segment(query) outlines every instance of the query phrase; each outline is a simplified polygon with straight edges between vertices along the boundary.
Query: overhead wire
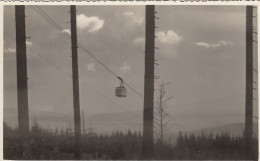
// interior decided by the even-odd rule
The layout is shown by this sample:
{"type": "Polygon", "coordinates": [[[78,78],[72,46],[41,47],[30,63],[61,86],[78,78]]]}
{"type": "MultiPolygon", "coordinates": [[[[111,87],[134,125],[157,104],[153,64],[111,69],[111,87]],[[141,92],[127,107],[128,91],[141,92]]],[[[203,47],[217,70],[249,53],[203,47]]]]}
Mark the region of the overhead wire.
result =
{"type": "Polygon", "coordinates": [[[108,100],[121,107],[125,107],[124,108],[126,111],[131,113],[135,115],[137,118],[142,119],[142,118],[135,113],[131,111],[128,110],[128,108],[122,105],[121,105],[110,98],[106,96],[92,87],[85,83],[83,80],[79,79],[80,83],[84,85],[94,91],[108,100]]]}
{"type": "MultiPolygon", "coordinates": [[[[108,97],[104,95],[103,94],[92,87],[90,86],[81,79],[78,80],[81,82],[82,86],[83,85],[100,95],[104,98],[110,101],[119,107],[121,107],[126,111],[131,113],[137,117],[135,118],[141,119],[141,117],[137,115],[137,114],[133,112],[128,110],[127,107],[124,106],[114,101],[108,97]]],[[[70,73],[64,69],[56,65],[52,62],[50,61],[46,58],[42,56],[33,50],[33,49],[27,47],[25,47],[37,56],[51,65],[57,69],[63,72],[68,76],[70,77],[72,76],[71,73],[70,73]]],[[[12,36],[6,32],[4,32],[4,34],[13,40],[16,41],[16,39],[12,36]]]]}
{"type": "MultiPolygon", "coordinates": [[[[33,7],[35,6],[30,6],[30,8],[32,8],[37,13],[42,16],[43,16],[43,18],[49,22],[50,22],[49,24],[53,26],[62,32],[64,29],[58,24],[57,24],[55,20],[54,20],[45,12],[39,7],[37,6],[33,7]]],[[[78,41],[78,47],[79,47],[88,54],[100,64],[106,69],[113,75],[118,78],[119,76],[108,67],[101,61],[90,51],[86,48],[80,43],[78,41]]],[[[135,89],[125,81],[124,80],[124,84],[137,94],[142,97],[142,94],[135,89]]],[[[67,33],[64,34],[64,35],[67,39],[71,40],[70,35],[67,33]]]]}
{"type": "MultiPolygon", "coordinates": [[[[39,7],[37,6],[30,6],[30,8],[34,8],[32,9],[46,20],[50,22],[49,24],[50,24],[62,32],[64,29],[53,19],[44,11],[39,7]]],[[[78,43],[78,47],[82,49],[85,53],[89,55],[95,60],[108,71],[114,76],[117,78],[120,77],[112,70],[100,60],[89,50],[83,46],[79,41],[78,43]]],[[[134,92],[142,98],[142,94],[139,92],[128,83],[124,80],[124,84],[128,87],[134,92]]],[[[64,35],[64,36],[70,40],[70,35],[67,33],[66,33],[62,35],[64,35]]]]}
{"type": "MultiPolygon", "coordinates": [[[[67,75],[71,77],[72,76],[71,73],[70,73],[62,68],[56,65],[52,62],[48,60],[48,59],[44,57],[40,54],[39,54],[32,49],[27,47],[26,48],[32,52],[34,54],[38,56],[43,59],[43,60],[47,62],[51,65],[62,71],[67,74],[67,75]]],[[[5,32],[4,33],[4,34],[15,41],[17,40],[12,36],[9,34],[5,32]]]]}

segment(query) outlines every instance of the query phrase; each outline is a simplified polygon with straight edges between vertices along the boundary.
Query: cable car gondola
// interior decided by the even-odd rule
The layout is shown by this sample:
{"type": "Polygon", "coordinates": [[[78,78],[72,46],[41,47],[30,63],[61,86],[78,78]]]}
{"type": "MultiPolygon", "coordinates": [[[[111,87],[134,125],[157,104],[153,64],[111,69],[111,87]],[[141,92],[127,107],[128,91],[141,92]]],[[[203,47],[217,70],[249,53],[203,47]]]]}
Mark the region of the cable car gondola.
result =
{"type": "Polygon", "coordinates": [[[120,77],[117,78],[120,80],[120,86],[115,88],[115,95],[118,97],[126,97],[126,89],[123,84],[123,79],[120,77]]]}

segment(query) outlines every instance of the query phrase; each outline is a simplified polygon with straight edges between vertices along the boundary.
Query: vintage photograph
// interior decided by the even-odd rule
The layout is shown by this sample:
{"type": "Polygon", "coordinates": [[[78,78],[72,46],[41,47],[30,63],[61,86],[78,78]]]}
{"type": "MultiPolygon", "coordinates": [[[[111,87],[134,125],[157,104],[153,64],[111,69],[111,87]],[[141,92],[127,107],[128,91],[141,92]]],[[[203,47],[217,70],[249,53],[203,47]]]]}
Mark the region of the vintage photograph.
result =
{"type": "Polygon", "coordinates": [[[4,160],[258,160],[258,43],[257,6],[251,5],[123,5],[67,5],[4,5],[3,18],[3,154],[4,160]]]}

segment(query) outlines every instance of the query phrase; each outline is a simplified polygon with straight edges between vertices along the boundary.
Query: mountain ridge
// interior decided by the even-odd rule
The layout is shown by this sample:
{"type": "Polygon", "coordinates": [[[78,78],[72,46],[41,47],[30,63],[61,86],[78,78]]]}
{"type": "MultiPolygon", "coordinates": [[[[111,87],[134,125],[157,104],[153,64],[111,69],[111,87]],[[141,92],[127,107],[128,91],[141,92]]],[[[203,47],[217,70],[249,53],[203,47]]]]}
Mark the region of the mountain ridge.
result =
{"type": "MultiPolygon", "coordinates": [[[[129,129],[132,131],[142,131],[142,117],[140,111],[122,112],[101,113],[89,116],[85,118],[85,124],[87,129],[90,126],[94,127],[97,133],[109,133],[118,130],[122,131],[126,131],[129,129]]],[[[176,119],[168,124],[169,129],[170,129],[168,133],[171,135],[177,135],[179,131],[188,133],[192,132],[198,134],[202,132],[207,134],[209,133],[220,134],[224,132],[229,132],[233,136],[243,136],[244,123],[238,122],[222,124],[217,125],[213,124],[204,128],[203,126],[198,128],[193,126],[194,130],[190,127],[193,125],[189,125],[190,120],[184,119],[176,119]]],[[[30,122],[32,123],[33,119],[35,118],[41,126],[46,127],[54,128],[59,127],[66,127],[73,126],[73,115],[48,111],[31,109],[30,112],[30,122]]],[[[13,108],[4,108],[4,121],[5,121],[12,126],[17,126],[17,109],[13,108]]],[[[254,136],[257,136],[258,132],[258,124],[254,122],[254,136]]],[[[198,118],[200,122],[204,118],[198,118]]]]}

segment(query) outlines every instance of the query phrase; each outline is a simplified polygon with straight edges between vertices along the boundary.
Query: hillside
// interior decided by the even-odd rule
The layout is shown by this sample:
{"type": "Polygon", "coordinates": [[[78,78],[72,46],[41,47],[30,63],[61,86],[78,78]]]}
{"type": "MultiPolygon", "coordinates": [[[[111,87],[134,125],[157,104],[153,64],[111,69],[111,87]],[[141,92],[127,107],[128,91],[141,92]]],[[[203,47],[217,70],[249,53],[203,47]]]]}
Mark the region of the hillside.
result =
{"type": "MultiPolygon", "coordinates": [[[[142,131],[142,118],[141,113],[139,116],[140,111],[136,111],[135,113],[125,112],[116,112],[96,114],[85,118],[85,127],[86,129],[90,127],[90,123],[97,133],[110,133],[117,130],[123,131],[127,131],[129,129],[133,131],[142,131]]],[[[168,130],[169,135],[177,135],[179,131],[183,131],[188,133],[192,132],[199,135],[202,131],[207,134],[211,133],[216,134],[220,134],[224,132],[229,132],[233,136],[242,136],[244,127],[244,123],[237,123],[220,125],[214,124],[205,128],[199,124],[204,118],[197,119],[198,126],[193,128],[196,130],[190,130],[189,122],[190,124],[189,118],[182,118],[179,115],[180,119],[177,120],[182,124],[176,124],[177,119],[173,121],[168,123],[169,132],[168,130]]],[[[64,126],[65,127],[73,126],[73,115],[44,111],[44,109],[40,111],[32,110],[31,108],[30,113],[30,123],[35,117],[41,126],[53,128],[64,126]]],[[[4,108],[4,120],[9,124],[13,126],[17,126],[17,109],[11,108],[4,108]]],[[[254,122],[254,136],[257,136],[258,124],[254,122]]]]}
{"type": "MultiPolygon", "coordinates": [[[[211,133],[215,135],[217,134],[219,135],[226,132],[230,134],[230,136],[241,136],[243,135],[244,125],[245,127],[244,123],[236,123],[232,124],[228,124],[220,126],[213,127],[200,129],[196,130],[190,131],[187,133],[191,132],[195,134],[196,135],[201,134],[202,132],[207,135],[211,133]]],[[[253,133],[254,137],[258,137],[258,123],[254,123],[253,126],[253,133]]]]}

